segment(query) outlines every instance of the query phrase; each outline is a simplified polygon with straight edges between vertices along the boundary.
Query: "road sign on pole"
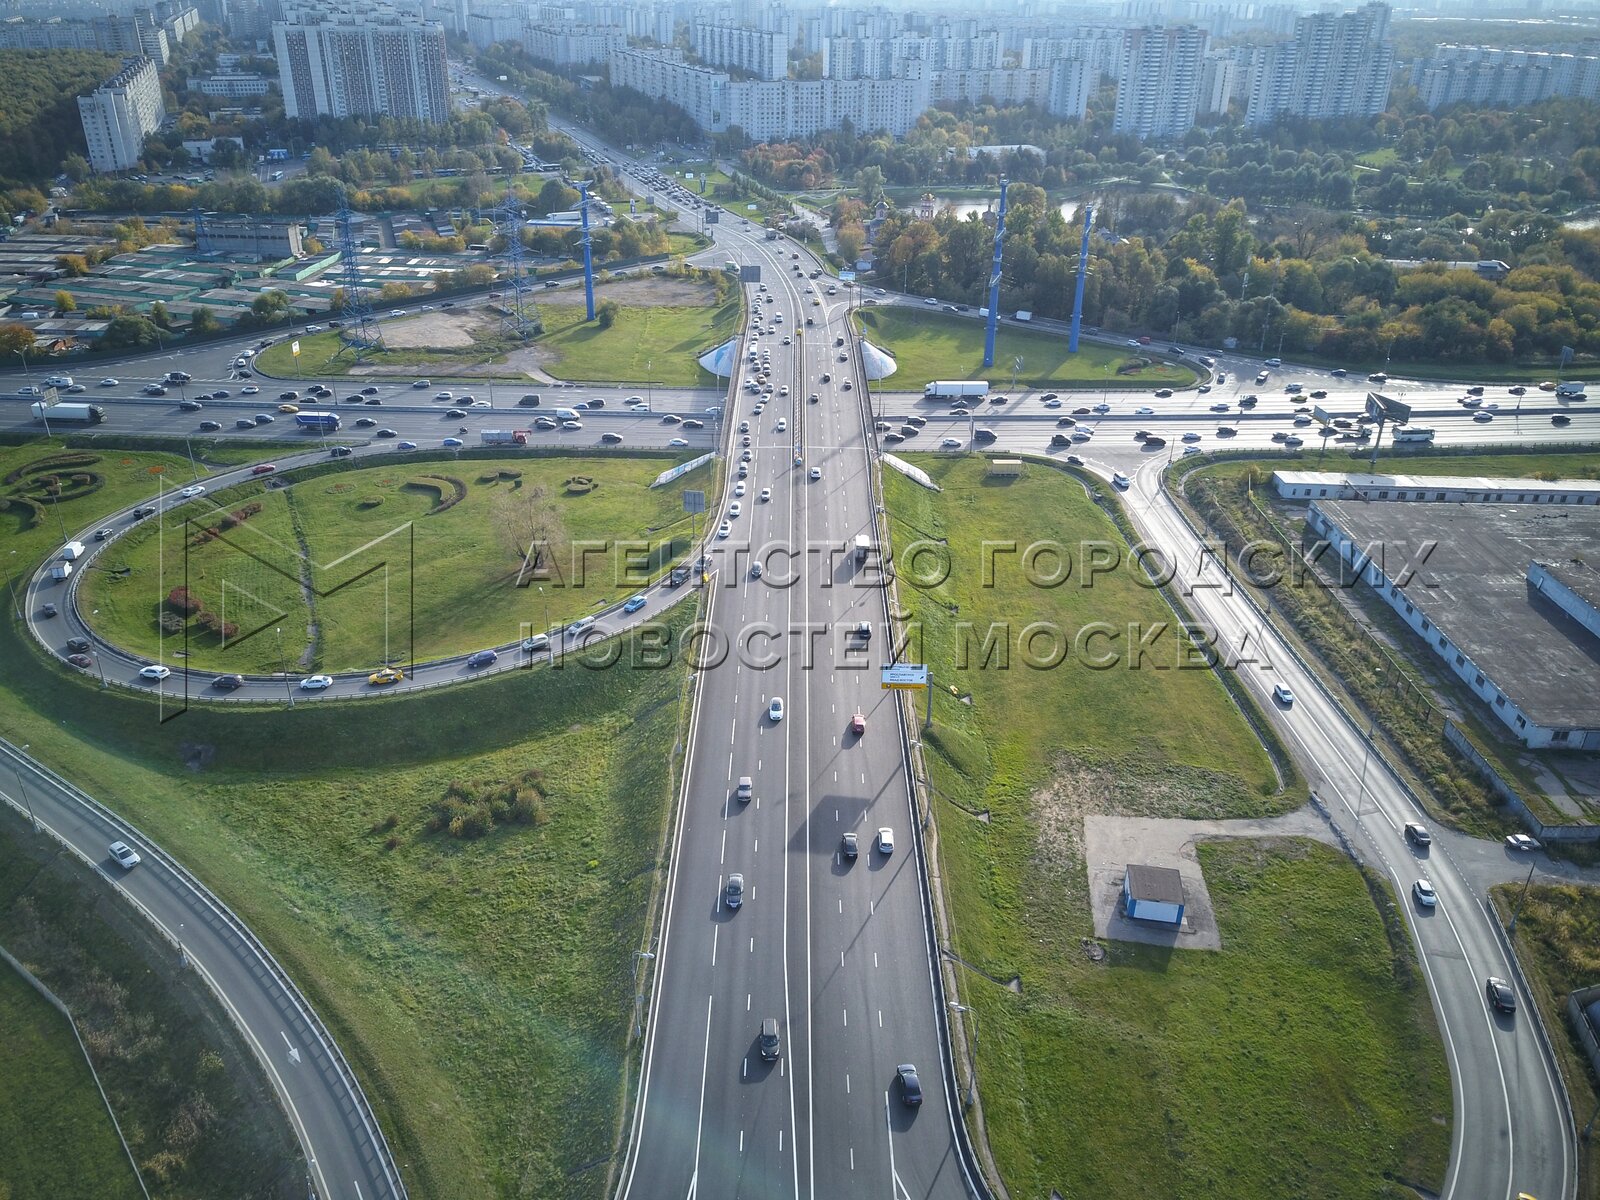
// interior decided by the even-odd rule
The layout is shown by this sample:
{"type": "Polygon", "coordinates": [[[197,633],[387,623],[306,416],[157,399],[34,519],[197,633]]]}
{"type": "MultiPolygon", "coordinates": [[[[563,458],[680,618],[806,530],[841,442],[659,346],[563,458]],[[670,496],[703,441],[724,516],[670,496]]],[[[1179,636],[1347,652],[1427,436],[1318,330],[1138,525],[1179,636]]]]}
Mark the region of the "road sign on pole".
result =
{"type": "Polygon", "coordinates": [[[928,686],[929,670],[926,665],[904,664],[895,664],[881,668],[881,686],[883,690],[899,689],[912,690],[928,686]]]}
{"type": "Polygon", "coordinates": [[[692,514],[699,514],[707,511],[706,493],[702,490],[686,490],[683,494],[683,507],[685,512],[692,514]]]}

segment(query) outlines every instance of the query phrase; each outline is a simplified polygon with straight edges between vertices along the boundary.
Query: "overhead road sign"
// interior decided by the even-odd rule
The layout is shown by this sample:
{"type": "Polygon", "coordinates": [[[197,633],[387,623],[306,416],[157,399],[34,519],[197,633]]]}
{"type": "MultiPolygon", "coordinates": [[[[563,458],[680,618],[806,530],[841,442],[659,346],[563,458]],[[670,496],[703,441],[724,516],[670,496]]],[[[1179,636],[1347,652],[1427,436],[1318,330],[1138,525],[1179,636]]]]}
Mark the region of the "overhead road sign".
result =
{"type": "Polygon", "coordinates": [[[881,669],[881,686],[883,690],[900,689],[915,689],[928,687],[929,681],[929,669],[926,665],[906,664],[894,664],[881,669]]]}

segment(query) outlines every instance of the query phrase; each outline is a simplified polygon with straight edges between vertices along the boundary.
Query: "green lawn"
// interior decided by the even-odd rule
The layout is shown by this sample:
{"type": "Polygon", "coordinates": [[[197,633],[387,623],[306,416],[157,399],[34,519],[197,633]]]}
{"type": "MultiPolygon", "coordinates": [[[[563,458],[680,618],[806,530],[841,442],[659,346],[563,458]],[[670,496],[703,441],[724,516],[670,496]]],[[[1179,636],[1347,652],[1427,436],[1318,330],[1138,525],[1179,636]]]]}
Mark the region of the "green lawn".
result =
{"type": "Polygon", "coordinates": [[[546,369],[558,378],[584,382],[653,383],[664,386],[716,386],[719,380],[698,366],[698,357],[738,333],[743,301],[736,295],[718,307],[622,306],[610,330],[586,322],[582,305],[548,305],[541,311],[546,331],[538,342],[556,356],[546,369]]]}
{"type": "Polygon", "coordinates": [[[188,621],[188,662],[198,668],[244,672],[373,670],[384,661],[406,663],[413,649],[422,661],[525,637],[524,624],[540,630],[626,598],[688,550],[691,523],[682,510],[682,491],[708,482],[703,470],[661,489],[649,484],[681,455],[602,458],[513,456],[392,460],[377,466],[322,472],[290,488],[273,489],[251,481],[149,519],[106,549],[80,585],[79,604],[107,640],[168,663],[185,647],[181,630],[162,636],[159,621],[171,590],[185,583],[207,609],[239,627],[228,643],[202,627],[197,613],[188,621]],[[529,582],[520,552],[532,539],[551,543],[556,561],[549,577],[529,582]],[[317,595],[307,609],[297,551],[301,537],[313,564],[348,563],[316,574],[317,595]],[[628,563],[613,549],[576,560],[582,544],[612,548],[620,541],[640,542],[642,570],[630,576],[628,563]],[[205,537],[227,515],[262,506],[223,538],[205,537]]]}
{"type": "MultiPolygon", "coordinates": [[[[737,333],[743,303],[736,295],[718,307],[622,306],[609,330],[587,321],[583,304],[549,303],[538,309],[545,330],[534,342],[549,355],[540,365],[554,377],[576,381],[673,386],[715,386],[719,381],[699,366],[698,357],[737,333]]],[[[501,364],[495,378],[527,382],[527,372],[505,364],[509,353],[520,349],[494,337],[482,337],[465,349],[413,349],[382,351],[367,355],[365,368],[409,377],[424,369],[436,383],[444,382],[452,369],[501,364]]],[[[297,363],[288,338],[262,352],[255,362],[262,374],[284,378],[331,378],[348,376],[356,361],[344,348],[337,330],[299,337],[301,352],[297,363]]],[[[597,289],[597,306],[606,299],[604,287],[597,289]]]]}
{"type": "Polygon", "coordinates": [[[0,1074],[0,1145],[7,1147],[0,1159],[0,1194],[10,1197],[47,1196],[67,1200],[93,1200],[140,1197],[139,1185],[67,1020],[8,965],[0,964],[0,1052],[7,1066],[0,1074]]]}
{"type": "MultiPolygon", "coordinates": [[[[1174,617],[1126,563],[1080,587],[1085,544],[1119,541],[1115,528],[1070,475],[1033,465],[1019,481],[988,481],[982,458],[914,457],[945,490],[937,494],[885,472],[885,494],[895,545],[949,539],[949,578],[920,590],[910,576],[936,577],[937,550],[900,566],[901,596],[920,626],[907,657],[930,663],[936,683],[932,726],[923,735],[939,809],[941,870],[950,892],[957,953],[988,976],[1023,980],[1021,997],[966,974],[964,1000],[980,1014],[980,1080],[990,1141],[1013,1196],[1293,1195],[1385,1196],[1384,1170],[1437,1186],[1446,1160],[1448,1085],[1428,1003],[1402,941],[1391,942],[1355,868],[1321,848],[1289,843],[1266,854],[1256,844],[1203,851],[1225,941],[1220,954],[1113,945],[1104,964],[1087,959],[1081,940],[1092,935],[1080,822],[1087,811],[1189,817],[1271,815],[1303,803],[1303,791],[1279,793],[1269,759],[1211,671],[1185,669],[1172,629],[1153,637],[1137,668],[1134,640],[1174,617]],[[1095,622],[1109,623],[1085,648],[1111,660],[1098,670],[1076,649],[1051,670],[1025,664],[1015,634],[1028,624],[1062,630],[1071,642],[1095,622]],[[1057,543],[1073,553],[1073,573],[1062,587],[1035,586],[1022,571],[1023,555],[998,552],[985,579],[983,542],[1057,543]],[[962,669],[960,622],[981,631],[1005,621],[1013,632],[1010,668],[984,667],[974,638],[962,669]],[[1286,895],[1305,900],[1286,913],[1286,895]]],[[[1055,560],[1046,553],[1034,565],[1047,578],[1055,560]]]]}
{"type": "MultiPolygon", "coordinates": [[[[0,724],[8,736],[140,825],[221,894],[271,947],[325,1017],[372,1099],[414,1197],[600,1197],[623,1098],[633,990],[629,974],[657,877],[682,723],[685,674],[680,661],[658,670],[628,653],[614,669],[530,670],[396,701],[269,710],[197,709],[162,725],[152,704],[44,669],[7,622],[0,626],[0,724]],[[485,837],[458,837],[430,827],[453,790],[471,816],[495,786],[512,792],[527,823],[503,814],[485,837]]],[[[693,613],[677,609],[675,631],[693,613]]]]}
{"type": "MultiPolygon", "coordinates": [[[[1574,1114],[1580,1125],[1600,1106],[1600,1095],[1585,1052],[1572,1027],[1567,1010],[1567,993],[1600,980],[1600,889],[1568,885],[1543,885],[1529,888],[1524,901],[1521,883],[1495,886],[1490,893],[1502,923],[1508,923],[1513,913],[1517,913],[1514,939],[1518,957],[1551,1035],[1574,1114]]],[[[1588,1138],[1579,1140],[1579,1200],[1591,1200],[1600,1194],[1600,1139],[1588,1138]]]]}
{"type": "Polygon", "coordinates": [[[864,335],[878,346],[894,353],[899,369],[883,383],[886,388],[899,391],[919,389],[930,380],[988,378],[996,389],[1009,387],[1014,359],[1020,356],[1024,364],[1016,374],[1019,387],[1153,388],[1160,386],[1185,387],[1197,379],[1191,368],[1155,359],[1138,371],[1118,375],[1118,368],[1129,360],[1131,352],[1083,341],[1076,356],[1067,353],[1067,336],[1002,326],[997,332],[995,366],[983,369],[984,326],[981,322],[933,311],[921,312],[896,308],[858,308],[856,317],[864,335]]]}

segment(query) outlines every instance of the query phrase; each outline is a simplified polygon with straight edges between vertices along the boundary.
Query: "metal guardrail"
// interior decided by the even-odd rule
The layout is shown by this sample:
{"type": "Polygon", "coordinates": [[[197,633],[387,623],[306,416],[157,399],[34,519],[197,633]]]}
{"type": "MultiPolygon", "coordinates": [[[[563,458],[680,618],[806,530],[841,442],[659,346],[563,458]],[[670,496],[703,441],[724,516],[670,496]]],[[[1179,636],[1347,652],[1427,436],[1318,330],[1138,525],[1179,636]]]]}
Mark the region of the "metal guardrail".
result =
{"type": "Polygon", "coordinates": [[[336,1072],[388,1182],[391,1195],[404,1199],[408,1194],[396,1168],[393,1155],[357,1077],[324,1024],[283,967],[247,925],[208,888],[144,832],[41,763],[24,754],[0,738],[0,752],[15,770],[27,769],[43,777],[96,818],[137,841],[147,861],[152,859],[181,883],[201,906],[210,911],[257,963],[316,1038],[336,1072]]]}

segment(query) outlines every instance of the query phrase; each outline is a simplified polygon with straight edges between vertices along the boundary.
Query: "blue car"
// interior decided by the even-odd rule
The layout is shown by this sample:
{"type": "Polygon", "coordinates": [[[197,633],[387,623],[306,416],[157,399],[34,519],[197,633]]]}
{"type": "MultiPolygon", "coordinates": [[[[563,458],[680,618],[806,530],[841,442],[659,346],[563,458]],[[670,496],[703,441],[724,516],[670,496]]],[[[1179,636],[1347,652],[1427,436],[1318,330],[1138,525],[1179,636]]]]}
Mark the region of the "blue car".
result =
{"type": "Polygon", "coordinates": [[[622,610],[624,613],[631,614],[643,608],[647,602],[646,595],[640,594],[634,596],[625,603],[622,610]]]}
{"type": "Polygon", "coordinates": [[[442,445],[447,448],[461,448],[464,444],[461,439],[453,437],[443,439],[442,445]]]}
{"type": "Polygon", "coordinates": [[[467,660],[467,668],[479,668],[488,666],[497,661],[498,655],[494,649],[487,649],[473,653],[467,660]]]}
{"type": "Polygon", "coordinates": [[[397,444],[397,449],[401,451],[409,451],[417,449],[417,443],[410,441],[402,441],[397,444]]]}

